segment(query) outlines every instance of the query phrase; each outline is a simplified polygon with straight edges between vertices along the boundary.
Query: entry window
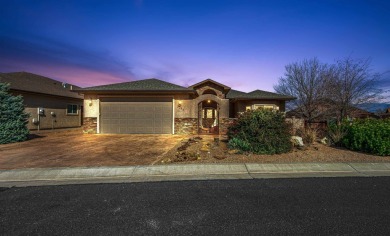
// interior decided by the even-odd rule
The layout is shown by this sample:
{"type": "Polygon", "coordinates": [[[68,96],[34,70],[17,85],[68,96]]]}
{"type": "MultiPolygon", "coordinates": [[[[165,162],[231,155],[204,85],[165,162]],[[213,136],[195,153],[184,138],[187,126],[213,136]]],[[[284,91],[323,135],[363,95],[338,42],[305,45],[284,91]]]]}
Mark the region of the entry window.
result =
{"type": "Polygon", "coordinates": [[[203,118],[215,118],[216,116],[216,110],[212,108],[205,108],[204,110],[203,108],[202,117],[203,118]]]}
{"type": "Polygon", "coordinates": [[[212,118],[213,116],[213,110],[211,109],[207,109],[207,118],[212,118]]]}
{"type": "Polygon", "coordinates": [[[67,114],[70,115],[77,115],[78,113],[78,105],[70,104],[68,104],[67,107],[67,114]]]}

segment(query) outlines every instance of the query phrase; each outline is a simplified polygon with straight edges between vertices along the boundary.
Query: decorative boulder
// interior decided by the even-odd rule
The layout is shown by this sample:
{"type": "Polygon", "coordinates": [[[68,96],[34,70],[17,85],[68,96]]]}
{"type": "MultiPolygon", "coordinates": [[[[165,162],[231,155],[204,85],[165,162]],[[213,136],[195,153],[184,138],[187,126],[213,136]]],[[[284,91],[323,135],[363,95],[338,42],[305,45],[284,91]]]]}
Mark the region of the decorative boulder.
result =
{"type": "Polygon", "coordinates": [[[328,139],[326,138],[328,137],[324,137],[323,140],[322,138],[320,142],[325,145],[328,145],[329,143],[328,139]]]}
{"type": "Polygon", "coordinates": [[[291,138],[291,142],[292,142],[294,146],[303,147],[304,145],[302,137],[296,136],[292,136],[291,138]]]}

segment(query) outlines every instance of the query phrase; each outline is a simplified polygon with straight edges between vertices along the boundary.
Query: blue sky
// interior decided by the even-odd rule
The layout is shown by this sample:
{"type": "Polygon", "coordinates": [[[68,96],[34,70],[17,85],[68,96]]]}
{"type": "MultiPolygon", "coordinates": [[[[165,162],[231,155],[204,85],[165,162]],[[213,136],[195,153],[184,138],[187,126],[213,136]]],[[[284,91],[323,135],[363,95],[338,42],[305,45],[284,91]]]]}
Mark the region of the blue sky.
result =
{"type": "Polygon", "coordinates": [[[390,55],[390,1],[349,1],[345,0],[313,1],[278,1],[180,0],[78,1],[26,1],[22,0],[10,1],[1,0],[0,16],[0,72],[26,71],[43,75],[84,87],[96,85],[144,79],[153,77],[185,86],[191,85],[204,79],[211,78],[236,89],[247,91],[258,89],[273,91],[273,86],[284,73],[285,65],[308,58],[317,57],[320,61],[330,63],[345,57],[360,58],[371,58],[372,72],[385,73],[380,87],[390,89],[390,55]]]}

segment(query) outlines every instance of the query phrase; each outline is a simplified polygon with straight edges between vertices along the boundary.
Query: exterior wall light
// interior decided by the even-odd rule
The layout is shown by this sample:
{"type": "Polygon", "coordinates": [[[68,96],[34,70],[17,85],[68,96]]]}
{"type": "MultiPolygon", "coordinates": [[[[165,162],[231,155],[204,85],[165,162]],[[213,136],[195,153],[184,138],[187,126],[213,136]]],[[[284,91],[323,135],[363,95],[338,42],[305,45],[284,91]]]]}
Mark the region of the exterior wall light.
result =
{"type": "Polygon", "coordinates": [[[177,109],[178,108],[180,110],[184,110],[183,106],[182,105],[182,101],[178,101],[177,109]]]}

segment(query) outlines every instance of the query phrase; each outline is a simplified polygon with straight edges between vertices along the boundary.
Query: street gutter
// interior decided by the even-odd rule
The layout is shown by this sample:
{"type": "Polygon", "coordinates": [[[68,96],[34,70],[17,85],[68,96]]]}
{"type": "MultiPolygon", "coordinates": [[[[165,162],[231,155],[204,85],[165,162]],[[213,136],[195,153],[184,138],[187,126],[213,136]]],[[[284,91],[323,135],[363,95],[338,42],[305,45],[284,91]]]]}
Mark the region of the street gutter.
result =
{"type": "Polygon", "coordinates": [[[158,181],[210,180],[219,179],[248,179],[271,178],[294,178],[317,177],[361,177],[390,176],[390,163],[299,163],[277,164],[239,163],[235,164],[181,164],[149,166],[130,166],[108,167],[86,167],[64,168],[40,168],[5,170],[0,170],[0,187],[13,187],[49,185],[78,184],[103,183],[153,182],[158,181]]]}

